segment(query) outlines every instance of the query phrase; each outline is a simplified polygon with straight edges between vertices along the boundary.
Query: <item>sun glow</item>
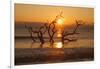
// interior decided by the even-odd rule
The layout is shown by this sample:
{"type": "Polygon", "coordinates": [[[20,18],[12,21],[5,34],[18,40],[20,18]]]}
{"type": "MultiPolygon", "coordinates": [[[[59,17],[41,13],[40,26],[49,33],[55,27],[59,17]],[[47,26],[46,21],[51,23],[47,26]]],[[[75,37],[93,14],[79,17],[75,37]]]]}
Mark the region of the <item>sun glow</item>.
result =
{"type": "Polygon", "coordinates": [[[57,22],[58,24],[62,24],[63,22],[63,20],[62,19],[58,19],[57,22]]]}
{"type": "Polygon", "coordinates": [[[63,47],[62,42],[58,42],[58,44],[57,42],[55,47],[58,48],[62,48],[63,47]]]}
{"type": "Polygon", "coordinates": [[[57,37],[62,37],[61,30],[62,32],[61,28],[58,28],[57,35],[57,37]]]}
{"type": "Polygon", "coordinates": [[[64,19],[62,18],[61,18],[57,20],[57,22],[60,26],[61,25],[64,23],[64,19]]]}
{"type": "Polygon", "coordinates": [[[62,36],[60,32],[59,34],[58,32],[57,37],[61,37],[62,36]]]}

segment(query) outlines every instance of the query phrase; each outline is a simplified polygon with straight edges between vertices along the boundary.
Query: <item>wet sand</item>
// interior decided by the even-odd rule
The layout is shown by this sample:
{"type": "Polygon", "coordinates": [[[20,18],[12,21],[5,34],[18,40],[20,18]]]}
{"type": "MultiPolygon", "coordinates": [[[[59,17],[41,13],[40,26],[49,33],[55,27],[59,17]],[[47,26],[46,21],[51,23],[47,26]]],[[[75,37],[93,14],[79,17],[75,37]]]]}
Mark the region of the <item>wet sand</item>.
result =
{"type": "Polygon", "coordinates": [[[34,49],[28,48],[15,48],[15,65],[20,65],[35,64],[39,64],[54,63],[69,62],[85,61],[93,61],[94,59],[94,48],[63,48],[59,49],[55,48],[51,49],[53,48],[32,48],[34,49]]]}

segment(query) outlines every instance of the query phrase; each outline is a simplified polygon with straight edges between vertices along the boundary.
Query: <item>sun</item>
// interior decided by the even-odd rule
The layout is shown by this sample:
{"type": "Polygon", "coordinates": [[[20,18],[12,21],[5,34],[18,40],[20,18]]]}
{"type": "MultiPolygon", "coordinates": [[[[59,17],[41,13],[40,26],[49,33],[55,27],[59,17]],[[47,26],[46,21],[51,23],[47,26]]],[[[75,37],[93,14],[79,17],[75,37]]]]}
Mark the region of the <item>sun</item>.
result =
{"type": "Polygon", "coordinates": [[[57,22],[60,26],[63,22],[63,20],[62,19],[58,19],[57,22]]]}
{"type": "Polygon", "coordinates": [[[64,23],[64,19],[63,18],[59,18],[57,21],[58,24],[61,25],[64,23]]]}

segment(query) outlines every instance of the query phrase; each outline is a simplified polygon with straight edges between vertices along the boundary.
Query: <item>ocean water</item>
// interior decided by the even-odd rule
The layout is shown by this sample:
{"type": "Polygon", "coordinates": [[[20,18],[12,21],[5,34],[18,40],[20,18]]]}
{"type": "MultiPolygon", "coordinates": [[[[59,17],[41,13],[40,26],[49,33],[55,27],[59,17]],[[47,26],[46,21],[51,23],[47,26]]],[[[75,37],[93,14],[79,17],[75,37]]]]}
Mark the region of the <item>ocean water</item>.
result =
{"type": "MultiPolygon", "coordinates": [[[[64,43],[63,45],[59,39],[55,39],[55,41],[53,45],[54,48],[62,48],[60,47],[67,48],[93,48],[94,46],[94,40],[92,39],[78,39],[77,41],[69,42],[67,43],[66,41],[65,44],[64,43]]],[[[40,48],[40,44],[41,44],[38,39],[37,41],[35,42],[31,42],[33,41],[29,38],[24,38],[26,39],[22,38],[18,39],[20,38],[16,38],[15,41],[15,48],[32,48],[30,47],[35,48],[40,48]]],[[[51,48],[51,46],[48,40],[49,39],[46,39],[44,45],[43,43],[43,48],[51,48]]]]}

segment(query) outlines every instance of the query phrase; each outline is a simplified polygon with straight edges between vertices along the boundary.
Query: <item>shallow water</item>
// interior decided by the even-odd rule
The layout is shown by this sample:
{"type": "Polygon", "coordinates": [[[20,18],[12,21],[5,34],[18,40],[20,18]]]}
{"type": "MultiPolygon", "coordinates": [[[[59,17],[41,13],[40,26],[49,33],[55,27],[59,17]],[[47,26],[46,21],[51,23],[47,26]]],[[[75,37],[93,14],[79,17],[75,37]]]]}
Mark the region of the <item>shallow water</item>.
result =
{"type": "MultiPolygon", "coordinates": [[[[78,39],[77,41],[66,43],[66,41],[64,45],[62,45],[62,44],[60,40],[56,39],[55,38],[55,42],[53,46],[55,48],[63,46],[64,48],[83,48],[81,47],[86,48],[94,47],[94,40],[92,39],[78,39]]],[[[28,38],[26,39],[15,39],[15,48],[32,48],[30,47],[35,48],[40,48],[40,43],[37,39],[37,42],[33,43],[35,42],[32,42],[32,40],[28,38]]],[[[44,40],[47,41],[43,44],[43,48],[50,48],[50,42],[49,44],[48,39],[44,40]]]]}

